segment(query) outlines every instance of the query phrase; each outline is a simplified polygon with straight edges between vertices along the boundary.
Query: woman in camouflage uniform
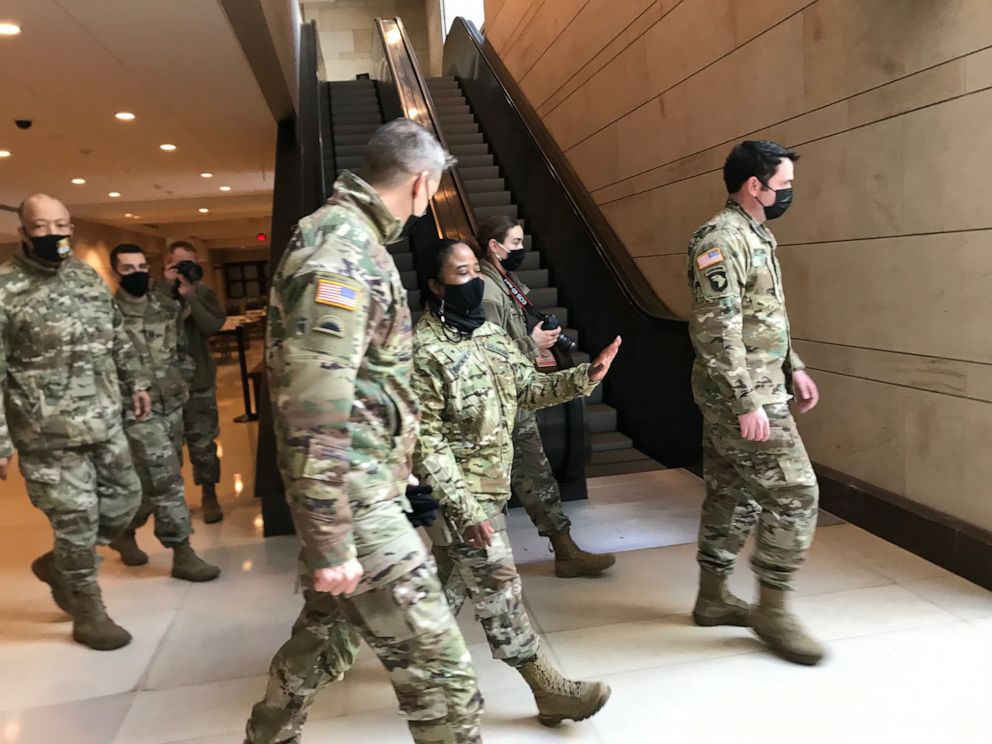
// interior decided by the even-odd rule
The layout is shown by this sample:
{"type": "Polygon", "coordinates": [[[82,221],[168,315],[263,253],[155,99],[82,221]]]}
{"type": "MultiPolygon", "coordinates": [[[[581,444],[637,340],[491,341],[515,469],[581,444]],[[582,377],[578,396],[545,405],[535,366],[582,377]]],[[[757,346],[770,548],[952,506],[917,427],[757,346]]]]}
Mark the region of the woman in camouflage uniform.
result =
{"type": "Polygon", "coordinates": [[[597,712],[607,701],[611,689],[602,682],[578,682],[564,679],[542,653],[522,601],[521,587],[506,529],[504,507],[510,496],[510,471],[513,458],[512,432],[518,406],[534,409],[558,404],[590,393],[607,372],[619,346],[619,338],[592,363],[553,374],[540,374],[501,327],[485,321],[479,263],[472,249],[464,243],[444,239],[420,257],[422,296],[427,298],[427,310],[415,329],[413,386],[421,405],[421,428],[414,454],[414,473],[433,488],[444,517],[429,528],[449,604],[456,615],[467,598],[471,599],[495,657],[518,669],[534,693],[541,723],[551,726],[567,719],[584,720],[597,712]]]}

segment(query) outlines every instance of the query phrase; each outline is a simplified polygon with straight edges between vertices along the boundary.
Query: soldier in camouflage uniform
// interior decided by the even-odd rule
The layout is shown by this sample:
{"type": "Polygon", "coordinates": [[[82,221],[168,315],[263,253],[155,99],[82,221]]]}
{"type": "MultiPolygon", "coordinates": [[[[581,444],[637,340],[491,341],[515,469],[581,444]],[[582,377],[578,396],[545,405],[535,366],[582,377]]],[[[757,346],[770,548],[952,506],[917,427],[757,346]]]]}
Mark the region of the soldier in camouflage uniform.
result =
{"type": "Polygon", "coordinates": [[[204,523],[216,523],[224,518],[217,496],[216,485],[220,479],[220,465],[216,442],[220,432],[216,392],[216,366],[210,353],[209,337],[223,328],[226,315],[214,291],[202,281],[190,282],[176,270],[176,265],[184,261],[197,262],[196,248],[187,241],[177,241],[169,244],[169,254],[164,273],[165,281],[156,282],[156,290],[166,297],[178,300],[182,307],[182,315],[195,370],[183,411],[184,436],[189,453],[195,484],[201,486],[201,504],[204,523]]]}
{"type": "Polygon", "coordinates": [[[146,565],[149,557],[136,545],[135,532],[154,514],[156,536],[164,546],[173,550],[172,577],[191,581],[208,581],[217,578],[221,569],[200,559],[189,544],[191,529],[181,470],[183,431],[183,405],[193,373],[193,361],[189,354],[184,325],[179,321],[179,303],[156,292],[149,293],[148,260],[140,246],[122,243],[111,252],[111,266],[120,282],[115,301],[145,377],[151,381],[152,414],[143,421],[137,421],[131,412],[125,411],[124,426],[143,491],[142,503],[129,528],[111,543],[127,566],[146,565]]]}
{"type": "Polygon", "coordinates": [[[791,202],[795,153],[767,141],[746,141],[733,150],[725,163],[724,177],[730,198],[723,210],[693,234],[688,251],[688,276],[692,297],[690,332],[697,355],[693,370],[693,395],[704,417],[703,453],[706,491],[699,537],[700,589],[693,615],[699,625],[749,625],[770,647],[786,659],[803,664],[816,664],[825,653],[787,606],[786,596],[813,538],[817,514],[818,490],[816,478],[787,403],[796,394],[799,412],[811,410],[818,400],[818,390],[792,347],[775,239],[765,222],[781,215],[791,202]],[[759,526],[752,564],[759,581],[760,600],[752,609],[729,592],[725,581],[754,525],[759,526]]]}
{"type": "Polygon", "coordinates": [[[541,651],[522,600],[521,583],[514,564],[503,511],[510,495],[510,470],[513,459],[512,429],[518,406],[534,410],[588,395],[605,375],[619,346],[619,338],[595,362],[552,374],[541,374],[502,328],[485,320],[482,304],[484,289],[477,258],[467,244],[445,239],[418,260],[423,294],[429,306],[415,329],[413,386],[421,406],[421,430],[414,456],[414,473],[433,487],[444,517],[427,529],[441,564],[447,598],[455,615],[470,597],[494,657],[517,669],[533,690],[541,722],[551,727],[566,719],[583,720],[595,714],[608,700],[610,688],[602,682],[577,682],[564,679],[541,651]]]}
{"type": "Polygon", "coordinates": [[[40,193],[27,199],[19,208],[23,253],[0,266],[0,391],[4,410],[0,418],[0,479],[6,478],[10,458],[15,448],[31,502],[48,516],[54,535],[54,549],[32,563],[34,575],[49,585],[57,605],[73,617],[73,639],[94,649],[111,650],[128,644],[132,636],[108,617],[97,581],[96,544],[106,544],[127,527],[140,503],[140,486],[122,427],[122,388],[138,421],[150,414],[149,382],[142,373],[109,292],[96,272],[71,254],[72,218],[62,202],[40,193]]]}
{"type": "MultiPolygon", "coordinates": [[[[564,512],[559,488],[545,454],[535,412],[522,406],[518,411],[513,434],[514,455],[511,474],[512,489],[542,536],[548,537],[554,550],[556,575],[564,578],[598,575],[613,565],[616,558],[611,554],[595,554],[584,551],[576,545],[570,534],[571,522],[564,512]]],[[[507,276],[525,295],[530,291],[513,271],[520,266],[526,252],[523,230],[512,217],[496,215],[484,219],[479,227],[477,244],[482,276],[485,285],[483,306],[487,320],[503,328],[523,354],[536,363],[540,351],[552,348],[562,329],[543,331],[539,322],[529,321],[526,313],[514,299],[504,281],[507,276]]]]}
{"type": "Polygon", "coordinates": [[[268,320],[268,370],[281,471],[294,524],[302,544],[301,564],[305,604],[290,637],[273,659],[266,697],[254,707],[246,729],[248,743],[298,742],[315,691],[347,672],[364,638],[387,669],[413,739],[424,744],[468,744],[481,741],[478,729],[482,704],[468,650],[444,599],[435,566],[407,517],[405,492],[419,416],[411,386],[411,318],[400,276],[385,246],[398,238],[405,218],[425,211],[451,158],[430,134],[412,122],[401,118],[378,129],[366,149],[362,180],[346,170],[337,181],[329,203],[301,221],[273,279],[268,320]]]}

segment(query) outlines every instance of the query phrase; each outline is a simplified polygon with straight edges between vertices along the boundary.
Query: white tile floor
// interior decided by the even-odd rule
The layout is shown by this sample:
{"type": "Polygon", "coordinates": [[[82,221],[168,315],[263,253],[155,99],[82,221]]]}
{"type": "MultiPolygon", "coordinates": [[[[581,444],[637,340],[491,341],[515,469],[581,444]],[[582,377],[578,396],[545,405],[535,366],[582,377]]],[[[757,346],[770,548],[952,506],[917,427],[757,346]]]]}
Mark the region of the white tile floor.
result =
{"type": "MultiPolygon", "coordinates": [[[[489,743],[580,742],[602,744],[909,741],[951,743],[992,741],[992,594],[853,526],[824,518],[796,593],[796,609],[830,648],[830,661],[814,669],[797,667],[774,658],[743,628],[696,629],[688,617],[695,591],[694,539],[702,493],[700,480],[681,470],[593,480],[588,502],[568,505],[577,538],[589,548],[620,551],[616,567],[603,578],[564,581],[554,577],[547,547],[518,510],[511,515],[511,530],[529,608],[549,652],[569,675],[606,679],[614,695],[602,713],[588,722],[549,730],[537,725],[528,689],[512,670],[491,660],[482,634],[467,611],[460,617],[486,699],[484,738],[489,743]]],[[[0,744],[233,744],[239,741],[250,705],[262,695],[268,661],[287,635],[301,600],[294,592],[295,537],[262,540],[258,504],[253,498],[255,424],[233,424],[241,405],[235,367],[222,368],[222,428],[225,522],[205,527],[194,509],[195,546],[225,569],[217,583],[193,586],[168,578],[169,557],[146,529],[139,539],[153,560],[142,569],[126,569],[108,552],[101,577],[110,611],[136,638],[130,647],[111,653],[91,652],[68,639],[70,625],[28,570],[29,562],[51,544],[46,520],[29,505],[17,473],[4,486],[0,510],[0,744]]],[[[318,698],[303,741],[382,744],[409,741],[385,676],[367,648],[344,683],[330,687],[318,698]]],[[[746,563],[733,579],[738,592],[754,593],[746,563]]]]}

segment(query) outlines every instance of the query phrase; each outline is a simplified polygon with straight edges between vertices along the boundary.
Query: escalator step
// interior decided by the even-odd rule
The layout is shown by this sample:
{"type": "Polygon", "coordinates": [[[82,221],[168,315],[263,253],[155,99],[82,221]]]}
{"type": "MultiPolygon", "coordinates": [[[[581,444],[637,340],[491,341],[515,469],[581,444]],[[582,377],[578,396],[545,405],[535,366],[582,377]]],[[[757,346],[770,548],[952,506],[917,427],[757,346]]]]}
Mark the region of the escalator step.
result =
{"type": "MultiPolygon", "coordinates": [[[[557,306],[558,298],[558,288],[550,287],[541,288],[533,289],[529,297],[534,304],[539,307],[557,306]]],[[[559,317],[560,320],[563,324],[567,322],[559,317]]]]}
{"type": "Polygon", "coordinates": [[[407,289],[408,301],[408,305],[412,310],[420,307],[420,293],[419,289],[407,289]]]}
{"type": "Polygon", "coordinates": [[[463,103],[455,102],[442,101],[435,107],[440,117],[444,120],[449,117],[471,115],[471,111],[468,105],[463,103]]]}
{"type": "MultiPolygon", "coordinates": [[[[617,426],[617,411],[613,407],[603,404],[592,404],[585,407],[585,420],[588,424],[589,428],[592,433],[603,433],[616,430],[617,426]]],[[[578,355],[573,353],[573,358],[578,355]]]]}
{"type": "Polygon", "coordinates": [[[501,192],[506,190],[504,178],[485,178],[467,179],[459,168],[460,174],[469,194],[478,193],[497,192],[501,192]]]}
{"type": "Polygon", "coordinates": [[[445,136],[449,146],[454,147],[460,145],[486,145],[481,133],[451,133],[445,127],[445,136]]]}
{"type": "Polygon", "coordinates": [[[549,278],[547,269],[543,269],[529,270],[521,269],[516,271],[516,276],[531,289],[537,289],[549,287],[549,278]]]}
{"type": "Polygon", "coordinates": [[[447,116],[439,112],[439,118],[443,128],[473,125],[478,127],[478,124],[471,114],[467,114],[459,113],[447,116]]]}
{"type": "Polygon", "coordinates": [[[366,124],[341,124],[337,122],[332,122],[332,129],[336,140],[339,135],[359,135],[368,138],[373,134],[380,125],[379,121],[375,123],[370,122],[366,124]]]}
{"type": "Polygon", "coordinates": [[[448,90],[453,89],[460,90],[458,82],[454,77],[433,77],[427,80],[428,87],[431,91],[438,90],[448,90]]]}
{"type": "Polygon", "coordinates": [[[342,113],[333,115],[333,127],[340,124],[349,125],[361,125],[377,127],[381,124],[381,116],[372,113],[366,114],[358,114],[342,113]]]}
{"type": "Polygon", "coordinates": [[[477,218],[481,219],[495,215],[507,215],[514,219],[518,219],[518,214],[516,205],[512,205],[506,206],[498,206],[492,207],[486,206],[475,208],[477,218]]]}
{"type": "Polygon", "coordinates": [[[451,137],[460,134],[479,134],[480,132],[478,124],[471,122],[452,124],[442,120],[442,124],[445,136],[449,141],[451,137]]]}
{"type": "Polygon", "coordinates": [[[345,144],[339,145],[335,141],[335,157],[340,158],[357,157],[361,158],[364,154],[366,144],[345,144]]]}
{"type": "Polygon", "coordinates": [[[368,142],[371,137],[372,132],[366,133],[349,133],[339,132],[335,130],[333,139],[335,147],[352,146],[357,146],[364,147],[368,142]]]}
{"type": "Polygon", "coordinates": [[[336,164],[339,169],[347,169],[353,171],[361,167],[362,161],[361,157],[348,156],[336,159],[336,164]]]}
{"type": "Polygon", "coordinates": [[[479,180],[489,180],[498,179],[499,175],[499,170],[497,166],[491,165],[474,167],[466,165],[463,161],[459,161],[457,169],[463,180],[466,184],[479,180]]]}
{"type": "Polygon", "coordinates": [[[590,395],[585,400],[588,406],[590,404],[595,404],[602,403],[603,399],[603,385],[598,385],[590,395]]]}
{"type": "Polygon", "coordinates": [[[616,431],[610,432],[592,434],[591,439],[591,447],[593,453],[614,450],[631,449],[633,446],[632,440],[628,437],[616,431]]]}
{"type": "Polygon", "coordinates": [[[508,191],[494,192],[476,192],[468,191],[468,197],[473,208],[503,206],[510,206],[512,202],[511,196],[508,191]]]}
{"type": "Polygon", "coordinates": [[[458,165],[459,169],[470,169],[494,166],[494,160],[492,154],[484,154],[482,155],[468,155],[458,158],[458,165]]]}
{"type": "MultiPolygon", "coordinates": [[[[400,273],[403,286],[408,290],[418,289],[417,276],[417,271],[411,270],[409,271],[401,271],[400,273]]],[[[412,258],[412,253],[410,254],[412,258]]]]}
{"type": "MultiPolygon", "coordinates": [[[[519,271],[530,271],[540,269],[540,253],[529,249],[528,252],[524,259],[519,271]]],[[[525,236],[525,245],[529,246],[528,236],[525,236]]]]}
{"type": "Polygon", "coordinates": [[[590,362],[592,358],[590,354],[582,351],[576,351],[572,353],[572,358],[575,364],[578,365],[588,363],[590,362]]]}
{"type": "Polygon", "coordinates": [[[488,145],[484,143],[477,143],[467,144],[451,143],[450,150],[456,157],[479,155],[477,156],[489,155],[490,153],[488,145]]]}

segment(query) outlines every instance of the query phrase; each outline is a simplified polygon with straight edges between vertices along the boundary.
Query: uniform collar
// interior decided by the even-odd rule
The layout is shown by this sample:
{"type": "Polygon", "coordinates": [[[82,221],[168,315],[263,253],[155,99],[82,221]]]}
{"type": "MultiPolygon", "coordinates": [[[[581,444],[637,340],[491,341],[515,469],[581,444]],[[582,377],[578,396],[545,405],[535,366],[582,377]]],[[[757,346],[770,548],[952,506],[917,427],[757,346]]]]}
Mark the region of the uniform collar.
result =
{"type": "Polygon", "coordinates": [[[756,233],[758,237],[767,242],[772,243],[774,242],[771,231],[766,224],[759,222],[733,198],[728,198],[725,208],[733,213],[746,222],[752,231],[756,233]]]}
{"type": "Polygon", "coordinates": [[[138,302],[121,288],[119,286],[114,296],[119,300],[117,304],[122,314],[133,316],[143,316],[152,301],[148,293],[138,302]]]}
{"type": "Polygon", "coordinates": [[[349,204],[369,221],[375,230],[380,244],[386,245],[395,241],[402,231],[403,223],[394,217],[373,187],[349,170],[344,170],[334,184],[332,195],[328,201],[331,204],[349,204]]]}
{"type": "MultiPolygon", "coordinates": [[[[421,322],[439,340],[446,342],[452,342],[452,332],[446,332],[444,325],[437,314],[429,307],[424,311],[421,322]]],[[[484,322],[480,327],[476,329],[471,336],[464,336],[460,337],[459,341],[477,340],[491,336],[498,332],[498,326],[488,322],[484,322]]]]}
{"type": "Polygon", "coordinates": [[[56,265],[41,261],[33,257],[27,252],[22,242],[20,254],[15,254],[15,259],[24,267],[30,271],[50,276],[56,275],[69,261],[73,260],[73,255],[56,265]]]}

